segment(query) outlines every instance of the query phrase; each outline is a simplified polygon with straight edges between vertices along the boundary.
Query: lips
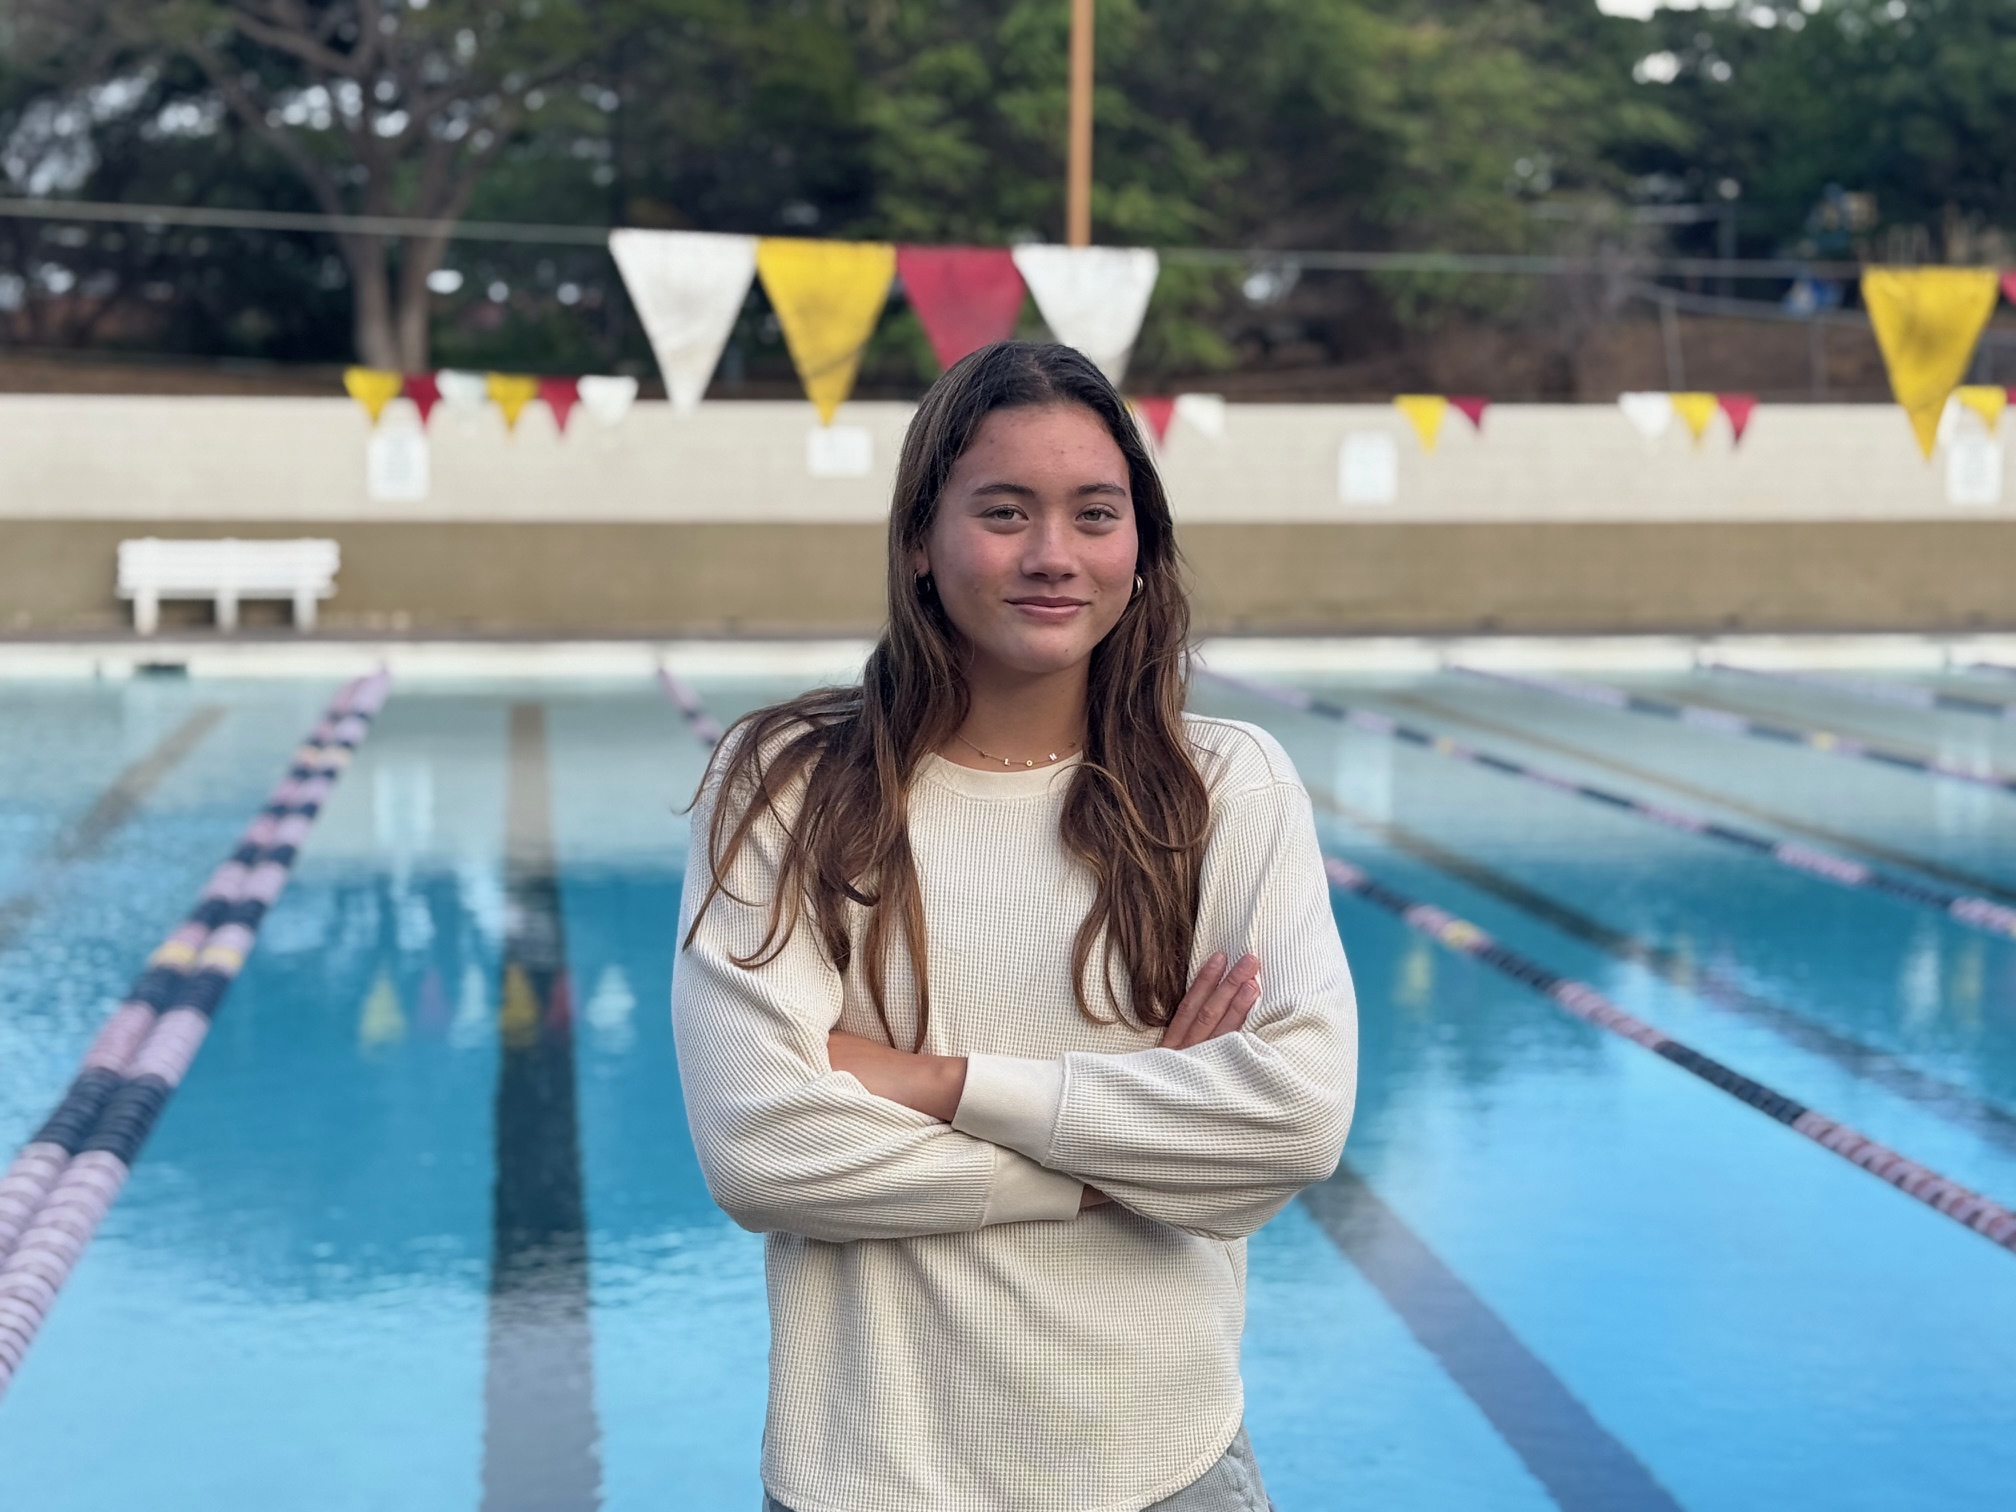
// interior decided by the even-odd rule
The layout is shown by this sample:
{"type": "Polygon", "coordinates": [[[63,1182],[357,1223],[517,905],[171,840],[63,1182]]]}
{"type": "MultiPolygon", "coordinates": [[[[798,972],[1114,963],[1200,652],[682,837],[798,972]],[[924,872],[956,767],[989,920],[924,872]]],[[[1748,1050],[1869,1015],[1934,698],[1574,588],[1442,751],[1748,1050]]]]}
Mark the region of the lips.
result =
{"type": "Polygon", "coordinates": [[[1026,597],[1008,601],[1013,605],[1046,608],[1061,608],[1084,607],[1088,601],[1063,598],[1026,597]]]}

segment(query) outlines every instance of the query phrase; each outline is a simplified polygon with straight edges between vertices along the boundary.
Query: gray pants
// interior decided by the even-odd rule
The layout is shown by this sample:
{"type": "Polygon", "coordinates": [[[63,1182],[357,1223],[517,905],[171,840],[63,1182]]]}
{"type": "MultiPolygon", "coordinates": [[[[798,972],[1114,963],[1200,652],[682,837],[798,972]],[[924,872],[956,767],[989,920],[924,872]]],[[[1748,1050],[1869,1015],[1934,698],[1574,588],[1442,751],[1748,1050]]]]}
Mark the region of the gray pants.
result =
{"type": "MultiPolygon", "coordinates": [[[[1145,1508],[1142,1512],[1275,1512],[1267,1494],[1243,1423],[1225,1453],[1193,1483],[1145,1508]]],[[[792,1512],[765,1492],[761,1512],[792,1512]]],[[[958,1512],[948,1507],[944,1512],[958,1512]]]]}

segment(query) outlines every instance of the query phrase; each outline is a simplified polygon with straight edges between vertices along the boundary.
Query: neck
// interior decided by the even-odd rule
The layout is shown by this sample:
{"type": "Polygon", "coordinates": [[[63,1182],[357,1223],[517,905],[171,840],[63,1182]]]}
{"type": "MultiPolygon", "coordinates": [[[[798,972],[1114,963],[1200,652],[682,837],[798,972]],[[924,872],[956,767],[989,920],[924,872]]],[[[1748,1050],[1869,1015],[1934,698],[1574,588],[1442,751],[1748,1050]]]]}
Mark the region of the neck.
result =
{"type": "Polygon", "coordinates": [[[1034,675],[974,667],[968,672],[969,710],[955,737],[942,746],[939,753],[954,763],[980,769],[998,769],[1004,756],[1018,766],[1027,759],[1044,765],[1050,752],[1063,756],[1079,753],[1085,735],[1089,662],[1055,672],[1034,675]],[[991,754],[991,761],[976,753],[974,745],[991,754]]]}

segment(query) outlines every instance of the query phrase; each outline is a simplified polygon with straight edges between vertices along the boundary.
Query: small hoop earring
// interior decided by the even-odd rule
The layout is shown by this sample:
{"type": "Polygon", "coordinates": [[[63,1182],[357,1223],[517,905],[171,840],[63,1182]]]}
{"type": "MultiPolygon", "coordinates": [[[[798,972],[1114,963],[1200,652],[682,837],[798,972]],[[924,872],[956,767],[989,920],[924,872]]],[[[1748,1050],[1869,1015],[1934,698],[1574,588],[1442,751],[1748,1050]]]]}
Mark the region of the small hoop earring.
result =
{"type": "Polygon", "coordinates": [[[915,590],[920,597],[929,596],[935,592],[935,584],[930,573],[917,575],[914,579],[915,590]]]}
{"type": "Polygon", "coordinates": [[[1141,574],[1137,573],[1134,577],[1134,583],[1133,592],[1130,596],[1130,603],[1133,598],[1138,597],[1145,587],[1145,581],[1141,574]]]}

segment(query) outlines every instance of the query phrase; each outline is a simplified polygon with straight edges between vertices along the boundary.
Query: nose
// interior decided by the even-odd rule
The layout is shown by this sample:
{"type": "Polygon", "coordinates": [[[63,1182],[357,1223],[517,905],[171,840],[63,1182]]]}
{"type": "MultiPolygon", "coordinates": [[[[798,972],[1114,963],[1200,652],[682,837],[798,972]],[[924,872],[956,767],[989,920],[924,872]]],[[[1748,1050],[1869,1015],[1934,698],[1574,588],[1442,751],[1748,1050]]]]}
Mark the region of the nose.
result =
{"type": "Polygon", "coordinates": [[[1075,551],[1070,522],[1045,511],[1036,518],[1033,529],[1026,534],[1022,570],[1025,576],[1050,583],[1068,580],[1076,575],[1075,551]]]}

